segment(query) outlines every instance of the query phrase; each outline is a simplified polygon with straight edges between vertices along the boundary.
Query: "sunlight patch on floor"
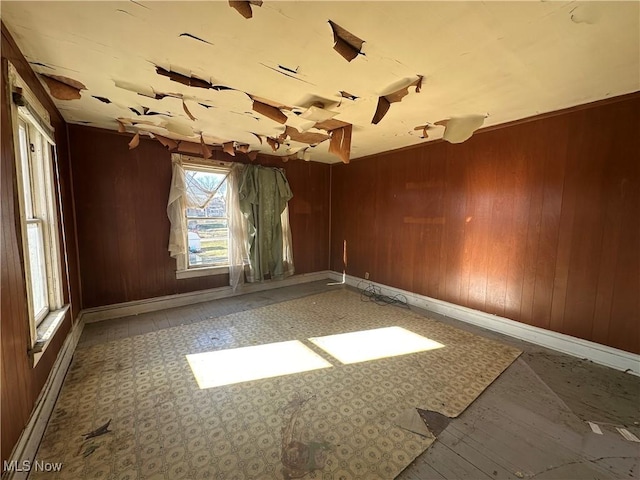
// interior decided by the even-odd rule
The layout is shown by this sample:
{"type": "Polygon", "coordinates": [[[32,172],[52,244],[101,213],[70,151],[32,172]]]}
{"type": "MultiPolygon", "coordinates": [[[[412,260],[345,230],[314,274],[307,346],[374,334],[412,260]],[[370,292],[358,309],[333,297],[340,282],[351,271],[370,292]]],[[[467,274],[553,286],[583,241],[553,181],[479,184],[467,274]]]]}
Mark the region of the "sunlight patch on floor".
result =
{"type": "Polygon", "coordinates": [[[185,355],[200,389],[204,389],[255,380],[262,379],[332,367],[332,365],[299,341],[287,341],[254,346],[185,355]]]}
{"type": "Polygon", "coordinates": [[[417,334],[401,327],[395,326],[320,337],[311,338],[308,340],[344,364],[349,364],[431,350],[441,348],[445,345],[417,334]]]}

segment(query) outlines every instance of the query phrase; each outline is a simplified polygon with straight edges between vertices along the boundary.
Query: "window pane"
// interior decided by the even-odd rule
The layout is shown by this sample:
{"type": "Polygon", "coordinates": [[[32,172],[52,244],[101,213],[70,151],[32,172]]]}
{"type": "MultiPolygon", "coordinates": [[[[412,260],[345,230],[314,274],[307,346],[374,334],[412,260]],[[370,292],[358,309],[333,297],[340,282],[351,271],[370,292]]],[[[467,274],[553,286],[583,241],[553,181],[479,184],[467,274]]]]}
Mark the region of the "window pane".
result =
{"type": "Polygon", "coordinates": [[[47,190],[45,184],[45,171],[43,157],[43,143],[43,138],[39,131],[34,127],[29,125],[29,138],[34,150],[31,155],[32,163],[32,171],[31,175],[32,193],[33,210],[35,218],[46,218],[46,211],[47,213],[46,202],[47,190]]]}
{"type": "Polygon", "coordinates": [[[34,312],[37,322],[48,310],[48,297],[46,271],[42,230],[42,224],[37,222],[27,224],[31,285],[34,312]]]}
{"type": "Polygon", "coordinates": [[[187,190],[187,216],[196,216],[200,217],[213,216],[226,216],[226,173],[206,172],[186,169],[185,172],[185,178],[187,190]]]}
{"type": "Polygon", "coordinates": [[[21,121],[19,125],[19,136],[22,177],[25,214],[27,218],[34,218],[32,200],[31,177],[32,172],[31,171],[29,157],[29,143],[25,124],[21,121]]]}
{"type": "Polygon", "coordinates": [[[220,265],[228,265],[228,254],[229,240],[228,225],[226,219],[187,219],[188,233],[189,267],[220,265]]]}

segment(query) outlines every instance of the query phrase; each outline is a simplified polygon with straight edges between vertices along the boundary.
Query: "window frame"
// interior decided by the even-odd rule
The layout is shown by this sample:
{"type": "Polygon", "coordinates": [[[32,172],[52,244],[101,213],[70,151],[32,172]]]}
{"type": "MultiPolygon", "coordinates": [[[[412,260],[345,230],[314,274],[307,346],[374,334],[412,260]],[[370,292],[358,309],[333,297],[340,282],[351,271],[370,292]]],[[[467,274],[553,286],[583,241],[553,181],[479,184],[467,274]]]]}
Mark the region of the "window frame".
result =
{"type": "MultiPolygon", "coordinates": [[[[189,217],[187,213],[188,208],[185,204],[183,217],[185,236],[185,244],[187,247],[187,252],[179,260],[177,264],[176,277],[179,279],[208,276],[229,273],[230,257],[227,253],[227,264],[213,265],[189,266],[189,253],[188,224],[189,220],[216,219],[226,219],[228,228],[229,216],[228,208],[229,204],[227,197],[224,217],[189,217]]],[[[185,192],[187,187],[186,183],[187,171],[195,171],[222,174],[228,176],[222,181],[227,183],[232,164],[227,162],[203,163],[190,159],[190,161],[184,161],[182,167],[184,171],[185,179],[185,192]]],[[[230,252],[233,239],[228,230],[227,238],[228,250],[230,252]]],[[[227,196],[228,194],[228,185],[227,187],[227,196]]]]}
{"type": "Polygon", "coordinates": [[[61,216],[59,193],[56,188],[58,177],[55,144],[48,114],[19,75],[12,64],[9,64],[9,86],[12,93],[20,89],[23,101],[18,105],[11,101],[11,110],[19,217],[19,229],[22,242],[22,247],[29,330],[30,334],[27,347],[33,366],[37,364],[47,346],[62,323],[69,308],[63,297],[62,244],[60,228],[61,216]],[[46,305],[36,312],[34,301],[33,275],[31,269],[30,244],[28,231],[30,225],[38,225],[36,246],[43,259],[43,282],[45,293],[46,305]],[[22,128],[25,136],[20,136],[22,128]]]}

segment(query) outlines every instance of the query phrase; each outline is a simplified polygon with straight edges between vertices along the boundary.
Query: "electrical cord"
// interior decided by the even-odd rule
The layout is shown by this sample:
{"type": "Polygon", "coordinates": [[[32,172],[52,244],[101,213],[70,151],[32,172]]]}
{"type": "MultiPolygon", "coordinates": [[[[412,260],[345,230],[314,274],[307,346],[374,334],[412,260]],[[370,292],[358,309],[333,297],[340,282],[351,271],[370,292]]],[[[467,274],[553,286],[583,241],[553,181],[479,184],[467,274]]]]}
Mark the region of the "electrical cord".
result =
{"type": "Polygon", "coordinates": [[[370,301],[375,303],[380,306],[395,305],[400,307],[409,309],[409,305],[406,296],[399,294],[392,296],[382,294],[381,289],[378,287],[370,283],[366,287],[361,286],[367,282],[360,280],[356,287],[360,293],[360,297],[361,301],[370,301]]]}

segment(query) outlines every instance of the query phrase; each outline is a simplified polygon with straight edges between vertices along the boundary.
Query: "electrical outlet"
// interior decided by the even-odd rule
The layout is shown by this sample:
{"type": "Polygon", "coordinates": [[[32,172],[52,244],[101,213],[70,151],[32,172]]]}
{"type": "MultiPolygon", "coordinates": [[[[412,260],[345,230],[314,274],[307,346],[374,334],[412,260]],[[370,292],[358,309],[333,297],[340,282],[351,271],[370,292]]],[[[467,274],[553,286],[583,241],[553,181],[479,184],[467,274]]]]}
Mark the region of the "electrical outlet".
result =
{"type": "Polygon", "coordinates": [[[364,278],[367,279],[369,279],[369,272],[365,272],[364,278]]]}

